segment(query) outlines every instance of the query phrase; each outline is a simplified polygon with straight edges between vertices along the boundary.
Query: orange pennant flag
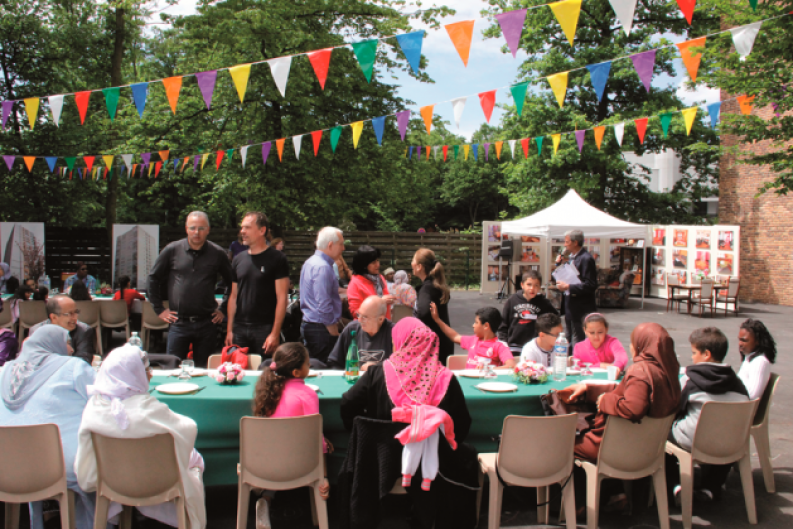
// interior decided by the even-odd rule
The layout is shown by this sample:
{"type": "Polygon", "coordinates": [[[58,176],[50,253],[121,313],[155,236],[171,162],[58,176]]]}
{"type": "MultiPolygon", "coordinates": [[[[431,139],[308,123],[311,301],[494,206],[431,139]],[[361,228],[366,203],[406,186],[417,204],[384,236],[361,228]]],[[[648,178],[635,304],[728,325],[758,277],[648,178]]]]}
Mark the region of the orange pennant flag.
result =
{"type": "Polygon", "coordinates": [[[30,172],[32,172],[32,168],[36,158],[35,156],[23,156],[23,160],[29,171],[30,172]]]}
{"type": "Polygon", "coordinates": [[[431,151],[431,146],[427,146],[425,147],[426,155],[426,159],[429,160],[431,151]]]}
{"type": "Polygon", "coordinates": [[[496,152],[497,156],[497,159],[500,160],[500,156],[503,144],[503,141],[498,141],[496,142],[495,143],[496,152]]]}
{"type": "Polygon", "coordinates": [[[752,103],[756,96],[741,95],[737,99],[740,106],[741,111],[743,115],[750,115],[753,107],[752,103]]]}
{"type": "Polygon", "coordinates": [[[182,77],[180,76],[163,79],[162,82],[165,88],[168,100],[173,113],[175,114],[180,91],[182,84],[182,77]]]}
{"type": "Polygon", "coordinates": [[[185,169],[187,168],[190,156],[186,156],[183,161],[182,166],[180,173],[184,173],[185,169]]]}
{"type": "Polygon", "coordinates": [[[593,129],[594,131],[595,139],[598,150],[600,150],[606,127],[604,126],[597,126],[593,129]]]}
{"type": "Polygon", "coordinates": [[[677,44],[680,51],[683,62],[691,78],[692,82],[696,81],[699,66],[701,61],[702,53],[700,52],[693,55],[691,49],[692,48],[705,48],[706,37],[703,37],[677,44]]]}
{"type": "Polygon", "coordinates": [[[169,150],[163,150],[158,152],[163,162],[167,162],[169,157],[169,150]]]}
{"type": "Polygon", "coordinates": [[[426,106],[420,108],[420,113],[424,121],[427,132],[429,134],[431,130],[433,113],[434,108],[434,104],[426,106]]]}
{"type": "Polygon", "coordinates": [[[474,20],[469,20],[445,25],[445,27],[457,51],[465,66],[467,67],[472,39],[474,20]]]}
{"type": "Polygon", "coordinates": [[[279,161],[282,161],[283,151],[285,142],[285,138],[280,139],[276,140],[277,151],[279,159],[279,161]]]}
{"type": "Polygon", "coordinates": [[[133,164],[132,175],[131,175],[134,179],[134,177],[137,167],[140,164],[133,164]]]}

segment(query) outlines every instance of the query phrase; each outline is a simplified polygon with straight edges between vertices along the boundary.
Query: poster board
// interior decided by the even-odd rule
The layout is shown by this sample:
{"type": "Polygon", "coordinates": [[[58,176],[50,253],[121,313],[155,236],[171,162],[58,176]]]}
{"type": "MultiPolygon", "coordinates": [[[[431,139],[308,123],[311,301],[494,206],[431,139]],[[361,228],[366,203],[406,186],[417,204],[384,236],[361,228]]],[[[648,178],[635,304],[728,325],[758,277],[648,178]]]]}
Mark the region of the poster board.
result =
{"type": "Polygon", "coordinates": [[[45,258],[45,240],[44,223],[25,223],[3,222],[0,225],[0,261],[8,264],[11,270],[11,275],[18,278],[22,283],[27,277],[36,279],[46,273],[45,258]]]}
{"type": "Polygon", "coordinates": [[[146,290],[149,273],[159,253],[159,225],[137,225],[113,224],[112,273],[114,287],[118,285],[118,279],[122,276],[129,276],[131,280],[131,287],[140,290],[146,290]]]}

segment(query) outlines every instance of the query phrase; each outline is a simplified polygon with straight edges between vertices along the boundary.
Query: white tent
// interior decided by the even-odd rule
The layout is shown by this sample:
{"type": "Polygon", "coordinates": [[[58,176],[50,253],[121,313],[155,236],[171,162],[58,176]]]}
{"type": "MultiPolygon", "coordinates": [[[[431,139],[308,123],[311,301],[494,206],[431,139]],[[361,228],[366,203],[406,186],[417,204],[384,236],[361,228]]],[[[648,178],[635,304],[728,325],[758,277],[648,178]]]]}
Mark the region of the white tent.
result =
{"type": "Polygon", "coordinates": [[[565,232],[575,229],[583,230],[585,238],[648,238],[650,225],[635,224],[615,218],[585,202],[572,188],[562,199],[545,209],[530,216],[512,221],[502,222],[501,233],[550,237],[564,237],[565,232]]]}

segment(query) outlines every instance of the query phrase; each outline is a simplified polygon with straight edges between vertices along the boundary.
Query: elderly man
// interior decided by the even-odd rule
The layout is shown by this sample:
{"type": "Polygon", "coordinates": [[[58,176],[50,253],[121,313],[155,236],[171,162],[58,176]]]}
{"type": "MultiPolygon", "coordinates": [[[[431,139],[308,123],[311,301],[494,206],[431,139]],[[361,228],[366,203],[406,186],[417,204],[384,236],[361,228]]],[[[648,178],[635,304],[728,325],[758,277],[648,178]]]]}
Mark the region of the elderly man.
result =
{"type": "Polygon", "coordinates": [[[86,263],[82,262],[77,262],[77,270],[76,274],[67,278],[64,284],[64,289],[65,291],[71,288],[76,281],[79,280],[83,282],[90,293],[96,292],[97,282],[95,278],[88,274],[88,267],[86,263]]]}
{"type": "Polygon", "coordinates": [[[348,324],[341,333],[328,359],[327,365],[331,368],[344,368],[348,348],[354,339],[357,343],[361,362],[364,370],[368,365],[381,362],[391,356],[393,345],[391,334],[393,323],[386,319],[387,303],[377,296],[368,296],[361,305],[359,309],[359,319],[348,324]],[[351,336],[354,330],[355,336],[351,336]]]}
{"type": "Polygon", "coordinates": [[[303,265],[300,277],[300,304],[303,315],[303,321],[301,325],[301,334],[312,359],[325,365],[339,335],[338,325],[342,312],[342,305],[339,293],[339,285],[333,270],[333,264],[344,252],[344,241],[342,231],[333,227],[324,227],[318,234],[315,253],[303,265]]]}
{"type": "Polygon", "coordinates": [[[81,358],[92,365],[95,349],[95,329],[82,322],[78,321],[79,313],[75,301],[66,295],[57,295],[47,299],[46,308],[48,319],[30,328],[29,335],[33,335],[35,331],[45,325],[52,324],[60,326],[69,332],[70,344],[73,351],[72,356],[81,358]]]}
{"type": "Polygon", "coordinates": [[[595,293],[598,285],[597,278],[597,266],[595,260],[587,250],[583,248],[584,238],[583,232],[579,230],[571,230],[566,233],[564,245],[569,255],[568,257],[558,256],[556,261],[558,265],[567,260],[571,261],[579,273],[580,284],[572,285],[559,281],[557,285],[558,289],[564,293],[562,297],[562,311],[564,315],[572,353],[575,344],[585,339],[583,327],[583,319],[586,315],[596,311],[595,293]]]}

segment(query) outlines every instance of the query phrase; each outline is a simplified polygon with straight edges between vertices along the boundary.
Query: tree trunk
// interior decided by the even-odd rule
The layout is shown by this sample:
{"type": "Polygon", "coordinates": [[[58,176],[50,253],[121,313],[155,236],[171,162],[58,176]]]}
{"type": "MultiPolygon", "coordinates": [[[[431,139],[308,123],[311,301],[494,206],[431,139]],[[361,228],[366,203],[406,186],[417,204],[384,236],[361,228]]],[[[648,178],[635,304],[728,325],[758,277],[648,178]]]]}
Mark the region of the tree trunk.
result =
{"type": "MultiPolygon", "coordinates": [[[[124,8],[116,8],[115,13],[115,37],[111,68],[111,82],[112,86],[119,86],[123,84],[122,75],[122,64],[124,53],[125,29],[124,8]]],[[[108,239],[112,248],[112,239],[113,225],[116,221],[117,209],[117,201],[120,171],[107,183],[106,210],[105,219],[108,239]]]]}

